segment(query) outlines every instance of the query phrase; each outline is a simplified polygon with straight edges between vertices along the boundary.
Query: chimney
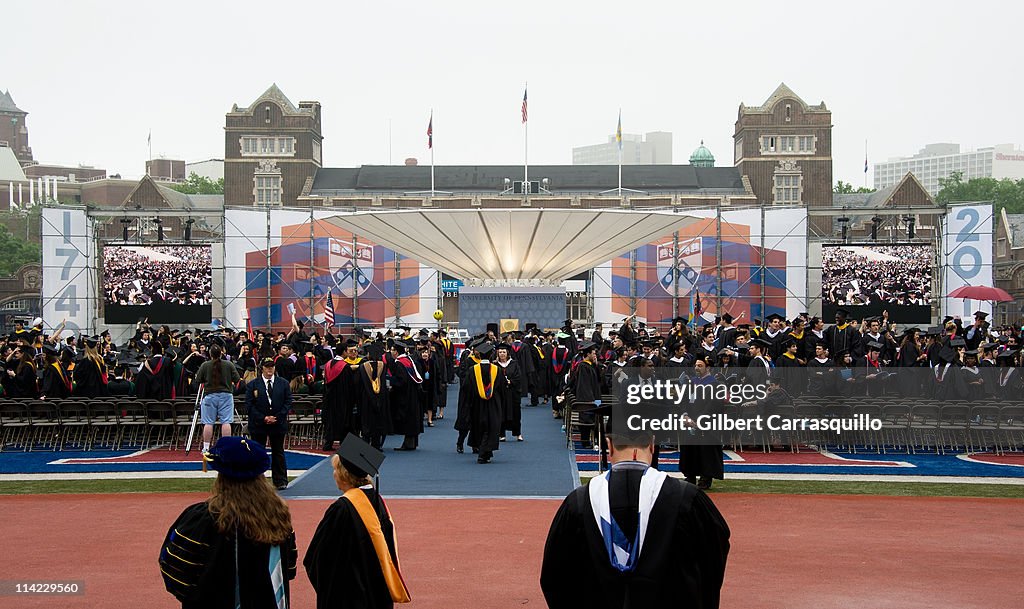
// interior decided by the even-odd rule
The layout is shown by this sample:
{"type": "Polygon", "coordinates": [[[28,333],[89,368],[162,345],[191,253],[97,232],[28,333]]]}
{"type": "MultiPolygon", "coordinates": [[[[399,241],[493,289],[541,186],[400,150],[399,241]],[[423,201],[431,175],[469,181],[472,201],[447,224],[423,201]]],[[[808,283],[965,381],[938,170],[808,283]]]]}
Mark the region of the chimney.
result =
{"type": "Polygon", "coordinates": [[[418,162],[417,158],[413,157],[410,157],[405,159],[405,163],[404,161],[405,166],[417,166],[418,162]]]}

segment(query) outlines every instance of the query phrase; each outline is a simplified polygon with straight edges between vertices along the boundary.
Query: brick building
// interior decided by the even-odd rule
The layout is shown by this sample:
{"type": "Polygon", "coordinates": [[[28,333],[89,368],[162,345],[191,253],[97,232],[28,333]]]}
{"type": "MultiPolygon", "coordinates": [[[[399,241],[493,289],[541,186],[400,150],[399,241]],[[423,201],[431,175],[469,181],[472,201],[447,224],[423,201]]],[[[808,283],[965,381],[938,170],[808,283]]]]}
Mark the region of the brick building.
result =
{"type": "Polygon", "coordinates": [[[1016,299],[1012,302],[997,304],[994,310],[993,324],[1015,324],[1020,326],[1024,317],[1024,214],[1007,214],[1003,208],[996,219],[994,240],[993,275],[995,286],[1005,290],[1016,299]]]}
{"type": "Polygon", "coordinates": [[[0,145],[5,145],[13,149],[17,158],[23,165],[33,161],[32,150],[28,143],[28,131],[26,121],[27,113],[17,107],[9,91],[2,91],[0,95],[0,145]]]}
{"type": "Polygon", "coordinates": [[[296,107],[276,85],[272,85],[260,97],[247,107],[241,108],[235,105],[226,116],[224,172],[225,184],[225,204],[230,205],[295,205],[302,191],[309,188],[317,170],[322,164],[321,105],[315,101],[303,101],[296,107]]]}
{"type": "MultiPolygon", "coordinates": [[[[740,174],[747,178],[759,203],[767,205],[805,205],[810,208],[832,206],[832,185],[833,181],[831,147],[832,120],[831,113],[823,102],[813,106],[809,105],[784,84],[780,85],[761,106],[752,108],[740,103],[734,134],[734,163],[740,174]]],[[[808,224],[819,235],[829,234],[830,228],[827,218],[816,218],[808,224]]]]}

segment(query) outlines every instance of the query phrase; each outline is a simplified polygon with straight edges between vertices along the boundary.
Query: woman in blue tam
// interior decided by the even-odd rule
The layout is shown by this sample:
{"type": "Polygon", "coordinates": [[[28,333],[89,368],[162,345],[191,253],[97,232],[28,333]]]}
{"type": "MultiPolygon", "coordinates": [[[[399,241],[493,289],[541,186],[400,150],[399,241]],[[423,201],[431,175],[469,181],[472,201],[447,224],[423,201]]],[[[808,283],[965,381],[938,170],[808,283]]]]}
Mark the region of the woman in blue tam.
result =
{"type": "Polygon", "coordinates": [[[296,576],[297,549],[288,506],[264,476],[270,465],[270,458],[264,446],[249,439],[230,436],[221,438],[204,457],[218,474],[209,499],[186,508],[167,532],[160,554],[159,565],[166,589],[180,601],[183,608],[249,608],[287,609],[289,605],[289,581],[296,576]]]}

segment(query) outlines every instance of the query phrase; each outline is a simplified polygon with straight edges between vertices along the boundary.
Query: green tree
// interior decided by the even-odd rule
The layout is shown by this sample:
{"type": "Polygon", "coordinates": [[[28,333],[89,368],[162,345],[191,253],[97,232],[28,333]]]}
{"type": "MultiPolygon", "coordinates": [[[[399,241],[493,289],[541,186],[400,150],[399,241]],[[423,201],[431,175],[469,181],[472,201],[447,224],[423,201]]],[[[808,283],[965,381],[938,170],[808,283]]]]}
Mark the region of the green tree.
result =
{"type": "Polygon", "coordinates": [[[41,248],[39,244],[28,242],[12,234],[5,225],[0,224],[0,276],[10,276],[23,264],[34,262],[39,263],[41,259],[41,248]]]}
{"type": "Polygon", "coordinates": [[[875,189],[864,187],[860,187],[854,188],[852,184],[839,180],[834,187],[834,193],[842,194],[863,193],[868,193],[875,192],[875,189]]]}
{"type": "Polygon", "coordinates": [[[952,172],[949,177],[939,179],[940,190],[935,197],[936,202],[944,205],[953,202],[988,201],[993,202],[996,213],[1005,208],[1008,213],[1024,213],[1024,179],[1013,180],[1008,178],[998,180],[994,178],[975,178],[964,182],[962,172],[952,172]]]}
{"type": "Polygon", "coordinates": [[[186,194],[224,194],[224,182],[223,178],[218,179],[216,182],[204,176],[200,176],[193,171],[186,181],[180,184],[172,185],[173,189],[186,194]]]}

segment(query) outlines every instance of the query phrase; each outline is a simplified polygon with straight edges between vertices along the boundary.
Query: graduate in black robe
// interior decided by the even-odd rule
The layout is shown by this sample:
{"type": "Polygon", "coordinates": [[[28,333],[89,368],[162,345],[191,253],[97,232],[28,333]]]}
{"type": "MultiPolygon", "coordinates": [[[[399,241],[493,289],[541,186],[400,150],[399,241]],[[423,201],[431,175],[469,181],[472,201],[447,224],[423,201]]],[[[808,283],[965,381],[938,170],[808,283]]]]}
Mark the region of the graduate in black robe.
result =
{"type": "MultiPolygon", "coordinates": [[[[713,479],[724,479],[724,465],[722,455],[723,449],[720,432],[693,430],[692,433],[681,434],[682,444],[680,448],[679,471],[684,474],[686,481],[698,485],[702,490],[711,488],[713,479]]],[[[721,400],[716,400],[713,393],[706,390],[698,390],[699,387],[714,387],[718,384],[710,369],[706,360],[698,359],[695,363],[693,386],[694,401],[688,406],[688,416],[695,421],[702,415],[713,415],[725,412],[724,405],[721,400]]]]}
{"type": "Polygon", "coordinates": [[[358,342],[349,339],[345,346],[344,358],[337,357],[328,362],[324,368],[324,381],[321,406],[322,416],[324,423],[324,443],[323,450],[332,450],[334,441],[342,441],[350,432],[360,434],[362,427],[358,408],[361,388],[360,367],[362,360],[358,355],[358,342]]]}
{"type": "Polygon", "coordinates": [[[388,397],[388,393],[385,381],[387,370],[386,365],[381,361],[373,358],[362,361],[359,370],[359,376],[361,385],[359,406],[362,437],[375,448],[379,450],[383,447],[386,436],[391,432],[392,425],[388,397]]]}
{"type": "Polygon", "coordinates": [[[729,527],[711,500],[695,486],[648,467],[653,449],[653,439],[637,440],[613,435],[610,439],[612,469],[569,494],[554,517],[545,545],[540,582],[549,609],[612,609],[650,607],[695,607],[714,609],[718,607],[729,547],[729,527]],[[610,548],[627,543],[635,552],[635,559],[625,561],[610,548]],[[653,503],[641,496],[641,487],[658,488],[653,503]],[[595,514],[600,515],[609,533],[607,537],[597,525],[595,514]],[[638,529],[647,523],[646,535],[638,539],[638,529]]]}
{"type": "Polygon", "coordinates": [[[70,373],[65,368],[57,358],[58,350],[48,345],[43,348],[45,356],[45,363],[42,374],[41,396],[48,399],[60,399],[70,397],[73,385],[70,373]]]}
{"type": "Polygon", "coordinates": [[[423,379],[414,361],[406,351],[410,346],[402,341],[394,340],[391,349],[392,357],[388,363],[391,382],[389,397],[393,427],[393,433],[404,436],[402,445],[393,449],[397,451],[409,451],[418,449],[418,436],[424,430],[419,398],[419,385],[423,383],[423,379]]]}
{"type": "Polygon", "coordinates": [[[383,499],[373,486],[369,475],[377,472],[384,455],[360,441],[361,448],[346,452],[355,437],[349,436],[332,460],[335,482],[344,494],[329,507],[315,532],[303,561],[309,580],[317,595],[316,609],[333,609],[351,607],[366,609],[391,609],[396,602],[408,602],[411,598],[400,571],[395,539],[394,524],[383,499]],[[374,542],[375,538],[379,544],[380,555],[374,542]]]}
{"type": "Polygon", "coordinates": [[[468,443],[478,455],[477,463],[484,464],[489,463],[498,447],[499,437],[502,425],[502,410],[501,393],[497,390],[501,375],[498,366],[487,359],[493,354],[494,348],[491,344],[485,343],[476,348],[482,359],[468,371],[466,405],[470,413],[470,428],[468,443]]]}
{"type": "Polygon", "coordinates": [[[471,389],[469,385],[471,368],[481,361],[476,350],[483,342],[475,338],[467,346],[463,353],[457,369],[457,373],[459,380],[459,386],[456,417],[454,428],[459,432],[455,450],[460,454],[464,452],[464,444],[470,431],[472,421],[471,410],[467,403],[468,397],[471,389]]]}
{"type": "Polygon", "coordinates": [[[521,425],[522,410],[521,405],[521,395],[519,391],[520,374],[517,362],[511,358],[509,346],[503,344],[498,346],[496,350],[497,356],[494,363],[499,367],[500,378],[497,383],[497,389],[502,407],[502,425],[500,433],[500,441],[506,441],[506,433],[510,432],[519,441],[523,441],[521,425]]]}

